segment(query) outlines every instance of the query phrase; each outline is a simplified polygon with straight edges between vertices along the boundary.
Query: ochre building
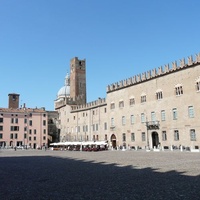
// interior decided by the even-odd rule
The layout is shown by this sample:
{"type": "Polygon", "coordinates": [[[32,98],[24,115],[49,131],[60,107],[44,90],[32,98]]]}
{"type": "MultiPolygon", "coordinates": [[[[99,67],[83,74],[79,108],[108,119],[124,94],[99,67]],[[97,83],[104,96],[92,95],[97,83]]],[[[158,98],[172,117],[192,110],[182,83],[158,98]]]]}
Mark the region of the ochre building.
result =
{"type": "Polygon", "coordinates": [[[200,54],[188,57],[186,62],[184,58],[177,62],[173,62],[172,65],[167,65],[134,76],[127,79],[107,86],[107,93],[106,98],[100,98],[93,102],[86,103],[86,60],[80,60],[76,57],[71,60],[70,65],[70,75],[65,76],[65,85],[59,90],[55,104],[55,108],[58,112],[59,118],[58,122],[61,142],[70,141],[107,140],[110,147],[115,148],[123,147],[124,148],[146,149],[165,148],[177,148],[200,149],[200,109],[199,105],[200,99],[200,54]]]}

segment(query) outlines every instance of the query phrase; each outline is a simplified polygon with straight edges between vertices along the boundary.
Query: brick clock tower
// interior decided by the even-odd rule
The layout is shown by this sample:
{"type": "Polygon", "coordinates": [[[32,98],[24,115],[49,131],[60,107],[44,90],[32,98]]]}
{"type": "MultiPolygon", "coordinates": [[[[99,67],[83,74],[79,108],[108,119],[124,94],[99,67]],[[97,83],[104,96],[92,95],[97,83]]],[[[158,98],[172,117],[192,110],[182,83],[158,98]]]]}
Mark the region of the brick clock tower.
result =
{"type": "Polygon", "coordinates": [[[71,58],[70,65],[70,97],[71,97],[79,104],[85,104],[86,102],[86,60],[80,60],[76,57],[72,59],[71,58]]]}
{"type": "Polygon", "coordinates": [[[12,108],[15,109],[19,108],[19,96],[21,95],[14,93],[10,94],[8,94],[9,97],[8,108],[12,108]]]}

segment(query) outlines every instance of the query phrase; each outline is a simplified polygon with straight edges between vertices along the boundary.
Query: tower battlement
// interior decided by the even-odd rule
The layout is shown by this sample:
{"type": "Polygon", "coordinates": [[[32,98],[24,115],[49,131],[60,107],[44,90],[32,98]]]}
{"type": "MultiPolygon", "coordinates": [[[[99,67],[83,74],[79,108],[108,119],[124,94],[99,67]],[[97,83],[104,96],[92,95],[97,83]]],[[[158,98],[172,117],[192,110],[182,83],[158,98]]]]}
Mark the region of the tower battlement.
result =
{"type": "Polygon", "coordinates": [[[85,104],[79,105],[77,105],[71,106],[71,112],[75,112],[80,111],[87,110],[98,107],[106,105],[106,99],[104,98],[99,98],[99,99],[85,104]]]}

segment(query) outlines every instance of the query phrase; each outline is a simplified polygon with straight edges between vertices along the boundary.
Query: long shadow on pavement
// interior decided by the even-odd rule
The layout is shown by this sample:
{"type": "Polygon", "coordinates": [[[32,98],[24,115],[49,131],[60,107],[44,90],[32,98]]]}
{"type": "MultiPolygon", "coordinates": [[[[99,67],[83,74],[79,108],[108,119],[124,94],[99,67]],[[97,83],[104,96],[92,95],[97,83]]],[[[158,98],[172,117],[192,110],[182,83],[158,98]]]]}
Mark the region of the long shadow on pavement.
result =
{"type": "Polygon", "coordinates": [[[72,200],[91,199],[95,200],[98,199],[104,200],[111,199],[115,200],[154,199],[200,199],[200,176],[186,176],[179,172],[173,171],[162,173],[151,168],[137,169],[132,166],[119,167],[115,164],[97,163],[90,161],[79,160],[47,156],[29,156],[25,157],[0,157],[0,178],[1,182],[0,195],[0,199],[5,200],[29,200],[36,199],[61,200],[66,199],[72,200]]]}

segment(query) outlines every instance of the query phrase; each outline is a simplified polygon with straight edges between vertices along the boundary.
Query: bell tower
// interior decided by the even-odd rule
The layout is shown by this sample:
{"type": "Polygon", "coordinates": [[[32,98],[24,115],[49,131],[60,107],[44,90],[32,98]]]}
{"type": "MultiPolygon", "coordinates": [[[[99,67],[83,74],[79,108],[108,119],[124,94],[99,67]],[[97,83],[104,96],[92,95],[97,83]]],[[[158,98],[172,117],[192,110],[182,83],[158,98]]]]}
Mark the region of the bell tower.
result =
{"type": "Polygon", "coordinates": [[[80,60],[76,57],[72,59],[71,58],[70,65],[70,97],[74,99],[77,103],[78,104],[85,104],[86,102],[86,60],[80,60]]]}
{"type": "Polygon", "coordinates": [[[12,94],[8,94],[9,97],[8,108],[11,108],[15,109],[19,108],[19,96],[21,95],[13,93],[12,94]]]}

